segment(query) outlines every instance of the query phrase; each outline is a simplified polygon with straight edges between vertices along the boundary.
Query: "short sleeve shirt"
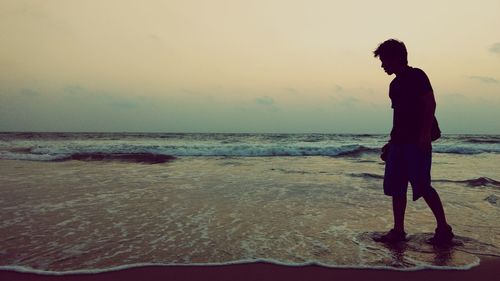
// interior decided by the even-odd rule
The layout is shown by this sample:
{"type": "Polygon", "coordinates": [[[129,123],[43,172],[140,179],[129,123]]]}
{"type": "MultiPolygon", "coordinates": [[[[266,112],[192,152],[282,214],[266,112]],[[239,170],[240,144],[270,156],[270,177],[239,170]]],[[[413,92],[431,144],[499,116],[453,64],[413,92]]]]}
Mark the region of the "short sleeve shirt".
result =
{"type": "Polygon", "coordinates": [[[393,113],[393,127],[391,133],[391,142],[396,143],[417,143],[422,128],[423,114],[423,110],[422,97],[433,90],[430,82],[425,72],[420,69],[408,66],[405,71],[394,78],[390,85],[389,95],[392,103],[393,113]]]}

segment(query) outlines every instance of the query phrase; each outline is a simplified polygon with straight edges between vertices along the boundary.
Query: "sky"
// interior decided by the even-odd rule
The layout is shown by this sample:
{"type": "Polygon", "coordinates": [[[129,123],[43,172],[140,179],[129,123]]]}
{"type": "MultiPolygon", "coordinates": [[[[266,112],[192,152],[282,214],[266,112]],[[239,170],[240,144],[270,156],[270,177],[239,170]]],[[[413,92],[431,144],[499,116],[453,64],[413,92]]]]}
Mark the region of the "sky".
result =
{"type": "Polygon", "coordinates": [[[135,1],[121,0],[0,0],[0,131],[175,132],[356,133],[389,133],[392,123],[392,111],[387,92],[392,78],[382,70],[379,59],[373,57],[373,50],[386,39],[397,38],[407,45],[409,65],[423,69],[432,83],[437,103],[436,115],[443,133],[500,134],[500,0],[470,1],[427,0],[415,1],[259,0],[139,0],[135,1]]]}

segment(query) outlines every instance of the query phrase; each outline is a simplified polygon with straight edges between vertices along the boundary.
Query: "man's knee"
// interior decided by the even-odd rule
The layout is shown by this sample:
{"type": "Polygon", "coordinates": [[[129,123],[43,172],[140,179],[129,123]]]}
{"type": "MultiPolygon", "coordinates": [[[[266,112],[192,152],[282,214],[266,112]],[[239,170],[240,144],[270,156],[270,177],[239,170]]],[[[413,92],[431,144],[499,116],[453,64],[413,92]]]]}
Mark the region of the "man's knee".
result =
{"type": "Polygon", "coordinates": [[[438,194],[436,190],[431,186],[427,187],[429,188],[424,189],[424,193],[423,191],[422,195],[424,198],[429,198],[438,196],[438,194]]]}

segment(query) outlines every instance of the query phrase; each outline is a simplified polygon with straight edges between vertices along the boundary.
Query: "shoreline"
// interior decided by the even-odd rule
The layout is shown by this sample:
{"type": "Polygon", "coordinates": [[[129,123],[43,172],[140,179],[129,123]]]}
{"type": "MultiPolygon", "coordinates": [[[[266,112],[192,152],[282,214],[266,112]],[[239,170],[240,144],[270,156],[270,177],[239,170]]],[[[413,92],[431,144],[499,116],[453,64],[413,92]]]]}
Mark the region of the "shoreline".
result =
{"type": "Polygon", "coordinates": [[[0,270],[0,279],[12,281],[21,280],[45,280],[49,281],[56,280],[66,280],[70,281],[83,280],[91,281],[110,280],[138,280],[146,278],[148,280],[174,280],[178,281],[187,280],[257,280],[261,281],[272,280],[341,280],[346,281],[353,280],[383,279],[387,281],[394,280],[419,280],[428,279],[432,280],[451,279],[455,281],[468,280],[486,280],[492,276],[500,274],[500,258],[492,257],[480,257],[480,264],[469,269],[452,270],[448,269],[426,269],[411,271],[383,269],[374,269],[334,268],[317,265],[291,266],[262,262],[247,263],[224,265],[213,265],[141,266],[95,273],[78,273],[60,274],[23,272],[3,269],[0,270]]]}

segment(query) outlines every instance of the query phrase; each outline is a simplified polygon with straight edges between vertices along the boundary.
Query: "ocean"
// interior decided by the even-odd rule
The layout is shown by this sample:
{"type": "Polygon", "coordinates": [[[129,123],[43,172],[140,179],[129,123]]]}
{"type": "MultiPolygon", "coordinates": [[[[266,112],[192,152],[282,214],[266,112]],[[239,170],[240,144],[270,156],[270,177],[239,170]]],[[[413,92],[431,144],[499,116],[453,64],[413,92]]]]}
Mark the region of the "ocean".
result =
{"type": "Polygon", "coordinates": [[[384,195],[382,188],[384,164],[379,157],[379,151],[388,139],[387,135],[311,134],[261,134],[191,133],[0,133],[0,268],[26,271],[59,273],[78,272],[96,272],[143,265],[212,265],[265,261],[293,266],[316,264],[330,267],[379,268],[414,270],[425,268],[466,269],[478,264],[480,256],[500,256],[500,135],[445,135],[433,144],[433,185],[441,196],[449,223],[453,226],[456,237],[449,247],[435,247],[425,242],[433,233],[435,226],[434,217],[423,200],[408,201],[406,224],[409,241],[395,246],[374,242],[371,237],[392,228],[392,210],[390,198],[384,195]]]}

